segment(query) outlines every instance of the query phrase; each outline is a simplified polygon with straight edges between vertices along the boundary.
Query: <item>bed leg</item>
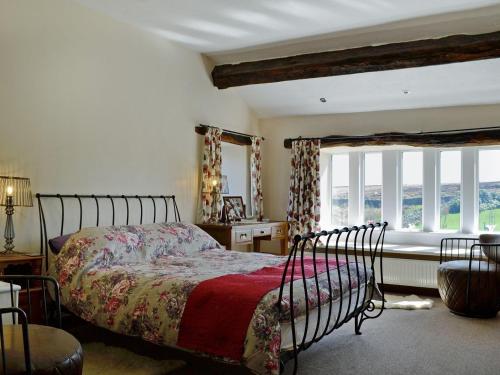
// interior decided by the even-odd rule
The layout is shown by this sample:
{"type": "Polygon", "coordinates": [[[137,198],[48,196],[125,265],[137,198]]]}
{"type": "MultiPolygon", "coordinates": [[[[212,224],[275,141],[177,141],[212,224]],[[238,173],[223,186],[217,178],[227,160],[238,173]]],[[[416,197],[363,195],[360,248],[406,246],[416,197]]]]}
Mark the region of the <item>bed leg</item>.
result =
{"type": "Polygon", "coordinates": [[[360,335],[363,333],[360,330],[362,322],[363,322],[362,319],[359,318],[359,314],[357,315],[355,315],[355,333],[356,335],[360,335]]]}

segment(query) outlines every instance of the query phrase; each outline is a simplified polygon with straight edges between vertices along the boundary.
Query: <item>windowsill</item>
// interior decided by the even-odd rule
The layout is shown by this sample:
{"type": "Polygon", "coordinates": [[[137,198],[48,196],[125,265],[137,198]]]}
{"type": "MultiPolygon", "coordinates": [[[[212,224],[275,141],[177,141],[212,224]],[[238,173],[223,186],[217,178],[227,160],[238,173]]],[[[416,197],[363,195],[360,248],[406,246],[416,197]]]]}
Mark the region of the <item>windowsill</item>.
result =
{"type": "Polygon", "coordinates": [[[409,244],[398,244],[384,243],[384,248],[383,246],[384,253],[389,254],[401,254],[424,255],[434,255],[439,257],[440,253],[440,246],[421,245],[409,244]]]}
{"type": "MultiPolygon", "coordinates": [[[[440,255],[440,246],[433,246],[409,244],[399,244],[389,243],[385,242],[383,248],[384,258],[408,259],[411,260],[439,261],[440,255]]],[[[354,248],[354,243],[348,242],[348,248],[351,252],[354,248]]],[[[361,251],[359,247],[357,251],[358,257],[361,251]]],[[[324,245],[318,245],[319,248],[324,248],[324,245]]],[[[342,249],[344,248],[340,246],[342,249]]]]}
{"type": "Polygon", "coordinates": [[[457,231],[449,230],[451,231],[444,230],[430,231],[426,231],[420,230],[416,231],[401,229],[388,229],[386,233],[390,233],[403,235],[407,235],[409,234],[423,237],[427,236],[438,237],[446,237],[451,235],[460,237],[464,237],[473,238],[477,236],[482,233],[493,233],[491,232],[464,233],[457,231]]]}
{"type": "Polygon", "coordinates": [[[441,231],[427,232],[423,231],[413,232],[398,230],[387,230],[385,239],[386,243],[406,245],[410,244],[412,246],[440,247],[441,239],[449,237],[477,238],[479,234],[469,234],[453,231],[441,231]]]}
{"type": "Polygon", "coordinates": [[[441,229],[430,232],[427,232],[421,229],[397,228],[399,229],[396,229],[392,230],[397,232],[412,233],[429,233],[448,234],[460,234],[462,233],[458,230],[448,229],[441,229]]]}
{"type": "MultiPolygon", "coordinates": [[[[467,234],[456,231],[451,231],[441,230],[432,232],[418,231],[414,231],[402,229],[386,230],[384,245],[384,257],[389,258],[411,260],[434,261],[439,261],[441,240],[448,237],[473,238],[477,238],[480,232],[477,233],[467,234]]],[[[354,247],[351,243],[347,246],[351,249],[354,247]]]]}
{"type": "Polygon", "coordinates": [[[472,233],[466,234],[456,230],[437,230],[433,231],[415,230],[409,230],[404,228],[400,228],[398,229],[388,229],[387,232],[398,233],[402,233],[409,234],[407,233],[418,234],[427,235],[429,234],[434,235],[432,234],[439,235],[445,235],[454,234],[458,235],[471,236],[476,234],[472,233]]]}

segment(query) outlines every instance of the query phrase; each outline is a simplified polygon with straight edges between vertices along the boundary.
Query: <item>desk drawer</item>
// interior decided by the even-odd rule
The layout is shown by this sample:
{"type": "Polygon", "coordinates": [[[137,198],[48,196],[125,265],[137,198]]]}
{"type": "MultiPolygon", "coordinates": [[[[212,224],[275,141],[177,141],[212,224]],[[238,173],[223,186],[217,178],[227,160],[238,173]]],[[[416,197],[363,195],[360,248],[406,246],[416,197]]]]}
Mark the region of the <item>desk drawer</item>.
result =
{"type": "Polygon", "coordinates": [[[287,234],[286,231],[286,226],[280,225],[281,226],[276,226],[272,227],[272,239],[274,239],[285,238],[287,234]]]}
{"type": "Polygon", "coordinates": [[[253,236],[256,237],[260,237],[267,236],[271,235],[271,228],[269,227],[264,227],[260,228],[257,228],[253,229],[253,236]]]}
{"type": "Polygon", "coordinates": [[[235,230],[235,241],[237,244],[241,244],[252,243],[253,240],[252,235],[252,230],[250,229],[246,230],[235,230]]]}

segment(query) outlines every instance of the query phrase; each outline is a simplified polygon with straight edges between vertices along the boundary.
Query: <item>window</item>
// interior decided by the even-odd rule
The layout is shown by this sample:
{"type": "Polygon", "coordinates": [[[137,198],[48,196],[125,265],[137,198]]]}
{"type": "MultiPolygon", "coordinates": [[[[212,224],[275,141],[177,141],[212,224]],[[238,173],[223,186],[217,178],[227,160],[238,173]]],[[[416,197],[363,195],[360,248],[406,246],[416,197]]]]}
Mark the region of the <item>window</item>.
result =
{"type": "Polygon", "coordinates": [[[382,153],[379,152],[364,153],[364,221],[368,223],[373,222],[380,222],[382,217],[382,153]]]}
{"type": "Polygon", "coordinates": [[[479,165],[479,221],[479,230],[496,231],[500,230],[500,150],[480,150],[478,159],[479,165]]]}
{"type": "Polygon", "coordinates": [[[440,229],[445,230],[460,230],[461,226],[461,152],[454,150],[452,151],[444,151],[440,152],[440,187],[439,191],[440,199],[440,229]]]}
{"type": "Polygon", "coordinates": [[[408,231],[403,235],[410,240],[424,238],[426,243],[441,236],[425,238],[421,233],[407,233],[413,231],[433,232],[438,230],[459,232],[470,234],[480,231],[500,232],[500,146],[493,147],[435,148],[428,147],[420,148],[396,145],[392,146],[347,147],[333,150],[322,149],[323,168],[321,196],[323,229],[328,229],[354,224],[387,221],[390,229],[404,229],[408,231]]]}
{"type": "Polygon", "coordinates": [[[423,155],[421,151],[402,152],[402,227],[412,230],[422,229],[422,215],[423,193],[423,155]]]}
{"type": "Polygon", "coordinates": [[[331,203],[332,212],[331,216],[332,218],[332,224],[335,226],[348,226],[349,187],[349,154],[332,154],[332,192],[331,203]]]}

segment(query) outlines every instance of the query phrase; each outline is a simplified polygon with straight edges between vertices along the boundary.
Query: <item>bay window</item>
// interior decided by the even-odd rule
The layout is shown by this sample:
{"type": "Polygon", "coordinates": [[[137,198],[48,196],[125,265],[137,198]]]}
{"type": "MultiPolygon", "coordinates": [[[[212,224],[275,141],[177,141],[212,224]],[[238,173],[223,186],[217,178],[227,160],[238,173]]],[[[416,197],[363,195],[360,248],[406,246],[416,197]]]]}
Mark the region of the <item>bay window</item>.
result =
{"type": "Polygon", "coordinates": [[[322,174],[322,183],[327,189],[322,190],[322,220],[325,224],[325,229],[372,222],[389,221],[389,229],[425,232],[443,231],[448,232],[474,233],[482,231],[500,231],[500,147],[429,148],[417,148],[405,146],[373,147],[346,147],[322,150],[328,173],[322,174]]]}

